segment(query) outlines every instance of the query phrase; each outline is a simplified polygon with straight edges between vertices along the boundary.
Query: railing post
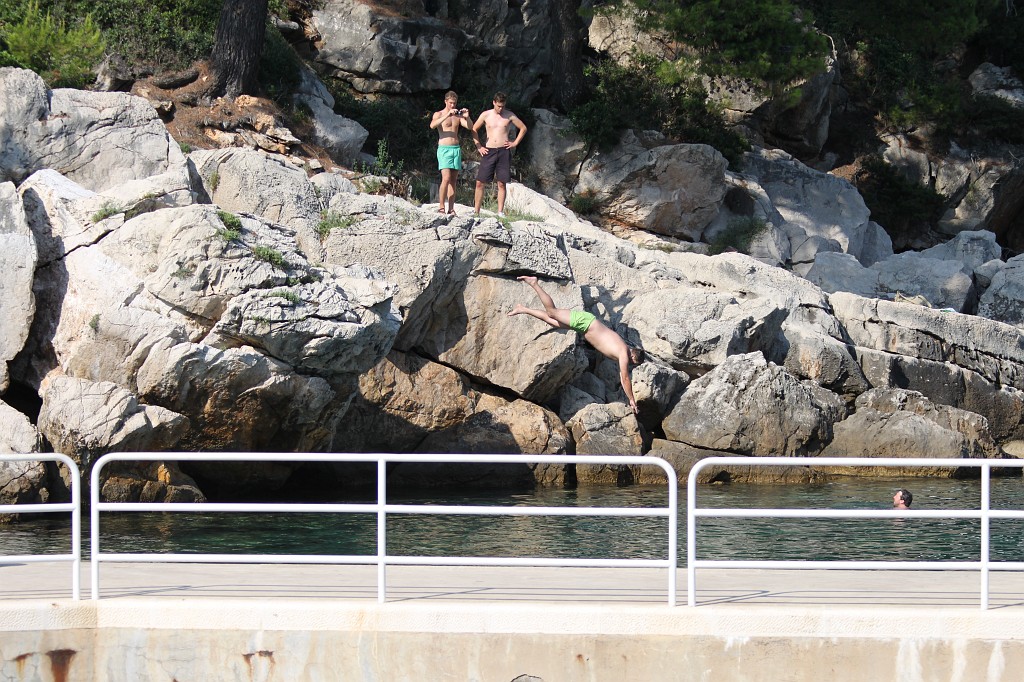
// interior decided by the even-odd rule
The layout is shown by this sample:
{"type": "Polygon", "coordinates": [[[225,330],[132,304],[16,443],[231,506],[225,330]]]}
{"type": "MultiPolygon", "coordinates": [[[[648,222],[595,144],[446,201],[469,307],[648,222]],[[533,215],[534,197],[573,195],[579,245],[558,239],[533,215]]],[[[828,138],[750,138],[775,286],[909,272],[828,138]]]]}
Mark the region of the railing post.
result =
{"type": "Polygon", "coordinates": [[[981,528],[980,559],[981,563],[980,576],[980,608],[986,611],[989,607],[989,591],[990,533],[990,478],[991,468],[988,463],[983,463],[981,469],[981,528]]]}
{"type": "Polygon", "coordinates": [[[72,596],[75,601],[80,600],[81,596],[81,488],[82,482],[78,468],[69,460],[68,465],[71,484],[71,494],[73,507],[72,514],[72,549],[73,559],[72,564],[73,568],[72,579],[72,596]]]}
{"type": "Polygon", "coordinates": [[[669,571],[668,594],[668,605],[674,608],[677,604],[677,597],[678,543],[677,539],[678,531],[678,481],[666,471],[669,489],[669,498],[668,539],[669,571]]]}
{"type": "Polygon", "coordinates": [[[696,478],[692,473],[688,477],[687,490],[687,604],[692,607],[696,606],[696,516],[695,512],[696,506],[696,478]]]}
{"type": "Polygon", "coordinates": [[[383,604],[386,600],[386,475],[386,467],[387,461],[385,455],[379,455],[377,462],[377,500],[378,504],[377,527],[377,569],[378,591],[378,602],[383,604]]]}
{"type": "Polygon", "coordinates": [[[103,461],[97,460],[94,464],[91,474],[90,497],[90,558],[91,600],[99,600],[99,533],[100,529],[99,500],[99,476],[103,461]]]}

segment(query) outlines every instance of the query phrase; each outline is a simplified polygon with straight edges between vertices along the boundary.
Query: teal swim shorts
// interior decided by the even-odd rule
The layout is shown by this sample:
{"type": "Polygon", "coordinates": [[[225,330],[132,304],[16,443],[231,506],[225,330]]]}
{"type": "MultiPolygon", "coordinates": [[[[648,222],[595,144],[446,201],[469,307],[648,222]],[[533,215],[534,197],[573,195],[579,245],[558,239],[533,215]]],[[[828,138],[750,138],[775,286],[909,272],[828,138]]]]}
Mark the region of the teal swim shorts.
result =
{"type": "Polygon", "coordinates": [[[461,153],[461,147],[458,145],[439,145],[437,149],[437,157],[439,169],[449,169],[462,170],[461,153]]]}
{"type": "Polygon", "coordinates": [[[570,317],[569,327],[573,330],[582,335],[586,333],[589,328],[596,318],[593,314],[583,311],[571,310],[570,317]]]}

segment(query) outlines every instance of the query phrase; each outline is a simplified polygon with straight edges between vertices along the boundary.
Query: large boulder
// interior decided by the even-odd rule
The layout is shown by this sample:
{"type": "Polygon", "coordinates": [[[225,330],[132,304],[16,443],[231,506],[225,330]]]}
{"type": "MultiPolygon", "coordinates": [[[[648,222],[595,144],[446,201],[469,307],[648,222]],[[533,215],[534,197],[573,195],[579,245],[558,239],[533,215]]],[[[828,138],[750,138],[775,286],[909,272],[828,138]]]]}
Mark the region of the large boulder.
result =
{"type": "Polygon", "coordinates": [[[304,66],[300,69],[300,81],[292,100],[296,105],[305,107],[310,112],[312,127],[312,137],[314,142],[329,152],[333,159],[350,165],[358,156],[368,136],[368,131],[357,122],[334,113],[335,99],[312,70],[304,66]]]}
{"type": "MultiPolygon", "coordinates": [[[[936,405],[918,392],[901,389],[875,388],[857,397],[855,413],[835,426],[833,440],[821,454],[825,457],[939,458],[991,458],[1001,456],[988,429],[988,421],[980,415],[944,405],[936,405]]],[[[908,475],[927,476],[956,474],[956,468],[936,466],[928,468],[909,467],[904,470],[885,467],[829,467],[829,472],[859,475],[908,475]]]]}
{"type": "Polygon", "coordinates": [[[3,67],[0,71],[0,144],[0,180],[8,179],[18,183],[37,170],[48,168],[61,172],[89,190],[100,191],[184,167],[185,158],[154,109],[145,99],[120,92],[90,92],[66,89],[48,90],[40,77],[29,71],[3,67]]]}
{"type": "MultiPolygon", "coordinates": [[[[173,450],[189,430],[189,421],[182,415],[157,406],[140,404],[131,393],[111,382],[97,382],[55,375],[43,389],[43,400],[39,418],[39,429],[55,449],[72,457],[79,465],[87,481],[95,459],[104,454],[121,451],[138,452],[173,450]]],[[[154,500],[201,501],[205,499],[192,480],[182,474],[173,463],[163,462],[121,466],[106,471],[107,478],[118,470],[121,478],[128,477],[138,480],[134,496],[114,495],[113,488],[107,498],[122,501],[154,500]]],[[[123,493],[125,489],[122,485],[118,490],[123,493]]]]}
{"type": "Polygon", "coordinates": [[[326,448],[355,388],[355,375],[375,364],[389,349],[399,324],[391,309],[392,286],[365,269],[315,268],[297,249],[295,232],[250,216],[233,216],[209,206],[161,209],[126,219],[123,215],[86,228],[69,213],[44,208],[66,204],[39,202],[44,209],[31,215],[33,232],[60,244],[62,234],[82,235],[74,249],[38,268],[34,291],[44,310],[37,314],[21,361],[22,379],[39,388],[54,371],[97,382],[114,382],[149,405],[158,405],[187,416],[194,427],[181,445],[197,449],[278,450],[313,450],[326,448]]]}
{"type": "MultiPolygon", "coordinates": [[[[45,502],[51,501],[47,468],[44,462],[36,461],[4,462],[0,461],[0,505],[45,502]]],[[[3,401],[0,401],[0,454],[12,454],[29,455],[42,451],[42,444],[40,434],[27,417],[3,401]]],[[[6,521],[5,515],[0,514],[0,522],[6,521]]]]}
{"type": "Polygon", "coordinates": [[[591,194],[600,202],[602,216],[631,227],[696,241],[719,211],[726,192],[724,177],[727,163],[718,151],[706,145],[696,144],[668,144],[656,134],[626,132],[615,148],[607,152],[597,151],[582,164],[575,192],[591,194]]]}
{"type": "Polygon", "coordinates": [[[819,288],[790,272],[768,266],[738,252],[711,257],[689,253],[658,254],[671,269],[661,274],[661,289],[650,294],[635,296],[627,306],[621,322],[629,329],[627,336],[664,362],[676,368],[690,368],[700,373],[721,362],[728,355],[759,350],[769,359],[801,378],[807,378],[845,395],[856,395],[868,387],[861,370],[849,351],[842,328],[832,313],[826,294],[819,288]],[[674,271],[683,282],[668,279],[674,271]],[[719,316],[708,316],[709,310],[718,310],[719,316]]]}
{"type": "Polygon", "coordinates": [[[832,87],[838,77],[838,61],[834,49],[818,73],[803,81],[792,83],[789,88],[775,97],[748,81],[736,78],[704,79],[710,99],[723,107],[725,115],[733,121],[742,123],[758,131],[774,145],[802,158],[817,157],[828,137],[832,107],[832,87]]]}
{"type": "Polygon", "coordinates": [[[213,203],[227,211],[251,213],[295,231],[299,249],[313,260],[321,260],[321,243],[317,229],[323,214],[332,198],[338,192],[355,192],[354,188],[349,181],[327,174],[319,174],[317,182],[311,181],[301,167],[288,163],[283,159],[253,149],[225,148],[226,149],[193,151],[189,156],[189,162],[195,170],[196,183],[213,203]]]}
{"type": "Polygon", "coordinates": [[[978,307],[978,316],[1024,328],[1024,256],[1017,256],[1009,260],[992,275],[990,283],[980,299],[978,307]]]}
{"type": "Polygon", "coordinates": [[[1017,328],[983,318],[936,310],[913,304],[863,298],[849,293],[836,293],[829,296],[836,316],[846,330],[854,354],[872,386],[902,388],[917,391],[936,403],[963,409],[987,416],[992,436],[998,441],[1019,438],[1024,432],[1021,421],[1024,414],[1024,339],[1017,328]]]}
{"type": "MultiPolygon", "coordinates": [[[[585,360],[576,347],[575,334],[555,330],[534,318],[506,316],[518,302],[530,302],[534,293],[511,276],[528,272],[563,279],[570,275],[563,243],[536,230],[515,226],[510,232],[496,231],[496,221],[474,227],[469,219],[458,218],[438,225],[436,213],[418,210],[402,200],[338,195],[332,202],[330,209],[355,220],[349,228],[329,235],[325,241],[326,262],[342,265],[361,263],[377,269],[400,288],[395,301],[403,321],[395,347],[404,351],[413,351],[456,368],[474,378],[511,390],[525,398],[542,402],[552,397],[562,385],[584,370],[585,360]]],[[[579,287],[566,284],[551,287],[550,292],[564,307],[583,307],[579,287]]]]}
{"type": "Polygon", "coordinates": [[[839,396],[809,381],[800,381],[782,368],[766,361],[760,352],[731,356],[714,369],[692,383],[662,423],[667,439],[723,453],[763,456],[803,456],[816,454],[831,440],[833,425],[845,416],[847,410],[839,396]]]}
{"type": "Polygon", "coordinates": [[[451,84],[456,58],[468,36],[447,22],[429,16],[405,17],[377,11],[370,5],[354,0],[326,0],[312,12],[312,25],[320,39],[316,56],[317,61],[334,69],[334,75],[345,79],[361,92],[416,93],[448,89],[451,84]]]}
{"type": "Polygon", "coordinates": [[[8,364],[22,348],[28,336],[30,325],[36,309],[32,286],[37,259],[37,250],[34,237],[26,222],[21,199],[12,183],[0,183],[0,250],[4,255],[4,267],[0,269],[0,368],[0,395],[6,392],[10,382],[8,364]]]}
{"type": "Polygon", "coordinates": [[[1024,82],[1014,74],[1012,67],[999,67],[987,62],[979,65],[971,74],[968,79],[975,95],[979,95],[999,98],[1017,109],[1024,110],[1024,82]]]}
{"type": "Polygon", "coordinates": [[[744,173],[752,178],[764,189],[775,208],[786,221],[800,227],[807,236],[814,236],[835,241],[845,253],[853,254],[862,264],[868,265],[892,253],[892,246],[881,227],[870,220],[870,212],[856,188],[841,178],[809,168],[784,152],[777,150],[756,149],[744,155],[744,173]]]}
{"type": "Polygon", "coordinates": [[[588,147],[581,137],[574,133],[569,119],[544,109],[532,109],[535,120],[523,142],[536,174],[536,186],[546,195],[563,202],[573,193],[581,165],[587,157],[588,147]]]}
{"type": "Polygon", "coordinates": [[[960,260],[943,260],[909,252],[896,255],[865,268],[848,253],[818,253],[814,264],[806,274],[806,278],[828,292],[846,291],[867,297],[892,299],[898,296],[909,298],[924,297],[926,303],[937,308],[948,308],[960,312],[968,312],[974,308],[976,299],[971,270],[960,260]]]}

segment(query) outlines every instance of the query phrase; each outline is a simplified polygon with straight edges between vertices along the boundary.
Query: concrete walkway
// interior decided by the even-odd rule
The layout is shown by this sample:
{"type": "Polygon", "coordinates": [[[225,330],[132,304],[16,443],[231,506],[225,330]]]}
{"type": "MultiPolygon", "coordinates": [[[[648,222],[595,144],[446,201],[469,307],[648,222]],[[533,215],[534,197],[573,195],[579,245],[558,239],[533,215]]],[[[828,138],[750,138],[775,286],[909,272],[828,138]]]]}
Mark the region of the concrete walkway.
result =
{"type": "Polygon", "coordinates": [[[388,603],[378,604],[375,566],[187,564],[104,564],[101,568],[101,600],[90,601],[88,565],[83,565],[81,602],[70,601],[70,564],[0,564],[0,680],[136,682],[179,680],[248,680],[266,682],[417,682],[439,680],[454,682],[764,682],[936,682],[1017,682],[1024,662],[1024,573],[992,573],[991,609],[979,610],[979,575],[975,572],[932,571],[702,570],[698,573],[698,608],[685,607],[685,571],[678,571],[680,607],[667,607],[665,570],[461,567],[388,567],[388,603]]]}
{"type": "MultiPolygon", "coordinates": [[[[808,606],[956,607],[979,609],[980,573],[973,571],[896,571],[700,569],[697,575],[697,606],[732,604],[808,606]]],[[[657,569],[455,567],[387,567],[387,602],[419,600],[604,604],[667,605],[667,571],[657,569]]],[[[375,566],[105,563],[100,566],[101,600],[134,597],[297,599],[371,601],[377,600],[377,571],[375,566]]],[[[0,600],[69,599],[71,564],[54,562],[39,564],[0,564],[0,600]]],[[[1024,572],[991,572],[990,577],[990,609],[1014,609],[1024,606],[1024,572]]],[[[686,571],[677,571],[677,600],[682,608],[686,603],[686,571]]],[[[82,563],[82,599],[90,598],[89,563],[82,563]]]]}

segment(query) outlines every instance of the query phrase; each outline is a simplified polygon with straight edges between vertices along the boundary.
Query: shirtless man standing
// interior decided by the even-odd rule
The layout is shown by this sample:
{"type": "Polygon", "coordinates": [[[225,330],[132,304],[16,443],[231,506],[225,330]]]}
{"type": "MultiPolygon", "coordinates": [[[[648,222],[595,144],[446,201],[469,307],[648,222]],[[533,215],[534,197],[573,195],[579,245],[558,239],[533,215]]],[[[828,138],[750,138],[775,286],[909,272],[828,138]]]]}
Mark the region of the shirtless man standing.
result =
{"type": "Polygon", "coordinates": [[[630,364],[636,365],[643,361],[643,353],[640,349],[628,345],[616,332],[600,322],[591,313],[555,307],[553,300],[540,286],[536,277],[520,275],[519,279],[533,288],[544,307],[543,310],[530,309],[518,303],[508,315],[528,314],[556,328],[572,329],[582,336],[595,349],[610,359],[618,363],[620,382],[634,414],[638,411],[632,387],[629,371],[630,364]]]}
{"type": "Polygon", "coordinates": [[[493,179],[497,179],[498,191],[497,200],[499,216],[504,217],[504,207],[507,183],[511,181],[511,150],[517,146],[523,138],[527,129],[524,123],[512,112],[505,109],[506,95],[498,91],[493,98],[493,109],[483,112],[472,127],[472,135],[482,159],[477,175],[475,190],[475,214],[479,217],[485,185],[493,179]],[[486,146],[482,145],[479,136],[480,127],[486,127],[486,146]],[[514,140],[510,140],[510,124],[517,129],[518,133],[514,140]]]}
{"type": "Polygon", "coordinates": [[[437,158],[441,176],[441,182],[438,195],[440,207],[438,213],[445,214],[447,201],[447,215],[455,215],[454,208],[457,176],[462,167],[459,134],[459,127],[470,129],[468,108],[457,109],[458,96],[453,90],[445,94],[445,108],[434,113],[430,125],[430,129],[438,129],[439,135],[437,158]]]}

